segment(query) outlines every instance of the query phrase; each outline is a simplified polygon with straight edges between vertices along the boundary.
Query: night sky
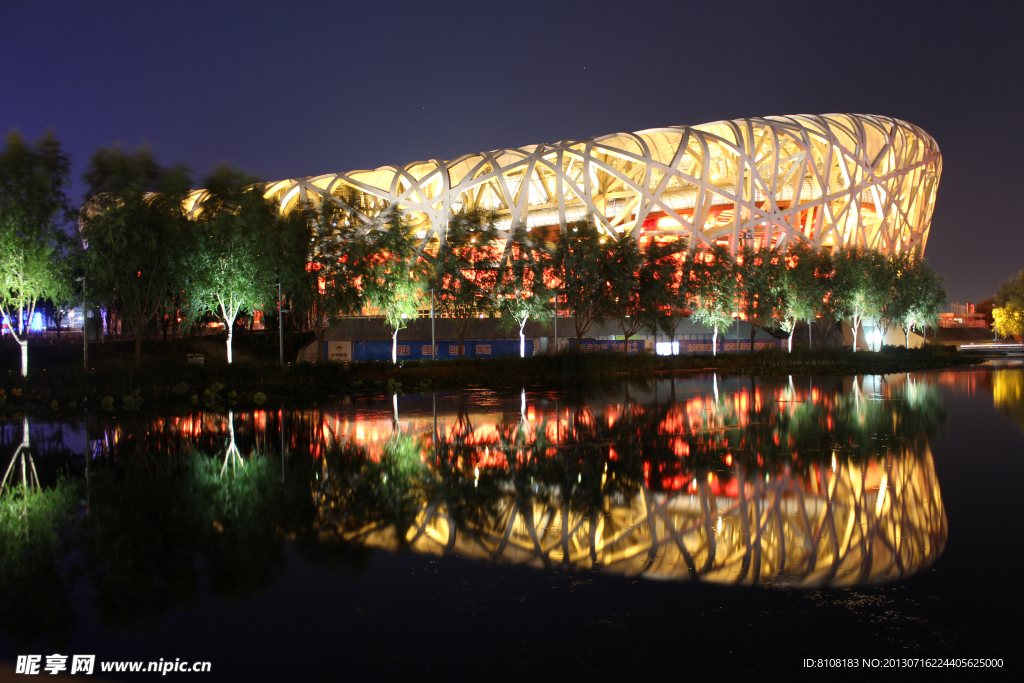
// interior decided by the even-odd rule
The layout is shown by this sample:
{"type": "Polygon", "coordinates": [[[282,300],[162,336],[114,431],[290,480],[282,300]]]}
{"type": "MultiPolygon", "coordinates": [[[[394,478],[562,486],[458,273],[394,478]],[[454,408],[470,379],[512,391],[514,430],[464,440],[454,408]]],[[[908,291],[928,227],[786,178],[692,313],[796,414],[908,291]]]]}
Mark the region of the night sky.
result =
{"type": "Polygon", "coordinates": [[[4,2],[0,2],[0,129],[16,128],[32,140],[51,127],[73,156],[76,202],[82,195],[81,174],[93,149],[117,140],[130,147],[147,140],[162,164],[185,163],[198,182],[219,162],[228,162],[269,180],[351,170],[608,133],[752,116],[846,112],[888,115],[920,125],[938,140],[945,161],[926,256],[945,278],[951,301],[979,301],[1024,266],[1024,232],[1016,202],[1024,200],[1019,167],[1024,156],[1024,109],[1021,34],[1024,3],[970,2],[639,2],[335,2],[4,2]]]}

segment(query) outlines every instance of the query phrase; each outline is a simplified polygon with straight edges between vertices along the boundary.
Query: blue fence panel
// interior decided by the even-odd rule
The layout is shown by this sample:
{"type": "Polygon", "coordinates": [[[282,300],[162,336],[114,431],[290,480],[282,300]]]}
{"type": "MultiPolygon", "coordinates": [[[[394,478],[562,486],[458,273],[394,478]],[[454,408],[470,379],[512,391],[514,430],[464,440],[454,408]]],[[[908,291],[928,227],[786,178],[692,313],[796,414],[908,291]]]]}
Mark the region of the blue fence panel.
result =
{"type": "MultiPolygon", "coordinates": [[[[580,351],[583,353],[599,353],[626,352],[630,354],[643,353],[645,348],[645,340],[630,340],[628,343],[628,352],[626,348],[627,342],[614,340],[593,340],[583,339],[580,344],[580,351]]],[[[569,339],[568,344],[571,349],[576,347],[576,339],[569,339]]]]}
{"type": "MultiPolygon", "coordinates": [[[[679,354],[712,354],[712,340],[708,340],[679,341],[679,354]]],[[[719,353],[750,352],[750,340],[736,342],[735,338],[731,339],[719,338],[717,348],[719,353]]],[[[755,351],[767,348],[785,348],[785,340],[771,339],[755,339],[754,343],[755,351]]]]}
{"type": "MultiPolygon", "coordinates": [[[[719,351],[727,353],[750,352],[750,340],[742,341],[737,342],[734,337],[732,340],[724,339],[719,339],[719,351]]],[[[771,339],[754,339],[754,350],[756,351],[768,348],[782,348],[785,340],[771,339]]]]}
{"type": "MultiPolygon", "coordinates": [[[[503,356],[519,356],[520,347],[519,340],[474,340],[464,341],[463,358],[487,358],[503,356]]],[[[392,342],[388,341],[352,342],[352,360],[358,361],[373,360],[391,360],[392,342]]],[[[432,358],[430,340],[399,340],[397,347],[397,360],[419,360],[432,358]]],[[[436,355],[437,360],[458,359],[458,340],[438,340],[436,355]]],[[[534,354],[534,344],[532,340],[525,340],[525,355],[530,356],[534,354]]]]}

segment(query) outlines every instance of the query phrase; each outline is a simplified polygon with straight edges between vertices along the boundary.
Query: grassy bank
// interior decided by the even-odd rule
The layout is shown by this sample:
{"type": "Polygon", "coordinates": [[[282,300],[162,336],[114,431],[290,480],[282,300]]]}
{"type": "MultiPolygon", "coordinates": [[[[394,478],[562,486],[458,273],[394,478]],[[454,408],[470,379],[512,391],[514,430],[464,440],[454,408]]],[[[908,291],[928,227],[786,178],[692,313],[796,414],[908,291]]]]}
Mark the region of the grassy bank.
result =
{"type": "Polygon", "coordinates": [[[460,361],[405,361],[399,368],[388,362],[362,362],[344,366],[337,364],[299,364],[283,367],[263,361],[195,366],[170,358],[148,358],[141,368],[135,368],[128,357],[113,356],[97,359],[94,369],[87,373],[80,367],[80,360],[68,355],[42,369],[36,369],[26,381],[10,370],[0,377],[0,414],[9,417],[24,411],[134,410],[166,405],[251,406],[284,399],[303,399],[399,392],[409,393],[473,387],[500,389],[527,387],[561,389],[583,389],[631,377],[673,373],[691,374],[715,371],[722,374],[791,375],[815,375],[884,374],[973,364],[981,361],[957,353],[950,347],[930,346],[920,349],[887,348],[878,353],[843,350],[795,350],[790,354],[778,350],[711,356],[675,356],[564,353],[525,358],[467,359],[460,361]]]}

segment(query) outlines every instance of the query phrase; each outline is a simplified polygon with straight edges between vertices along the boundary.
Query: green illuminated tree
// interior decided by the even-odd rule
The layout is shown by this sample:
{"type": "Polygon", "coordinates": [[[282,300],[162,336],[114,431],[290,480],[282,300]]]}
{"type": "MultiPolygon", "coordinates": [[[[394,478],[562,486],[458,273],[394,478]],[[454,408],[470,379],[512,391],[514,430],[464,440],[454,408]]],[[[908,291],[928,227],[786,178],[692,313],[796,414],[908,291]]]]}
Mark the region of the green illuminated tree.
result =
{"type": "Polygon", "coordinates": [[[875,328],[880,344],[890,329],[901,325],[914,300],[912,277],[915,264],[915,255],[903,252],[886,256],[880,254],[875,268],[871,274],[873,280],[872,287],[874,299],[871,303],[867,316],[875,328]]]}
{"type": "Polygon", "coordinates": [[[611,255],[611,245],[606,245],[607,239],[590,221],[570,224],[559,236],[554,257],[554,271],[560,283],[560,295],[564,296],[573,318],[577,347],[596,321],[606,316],[611,295],[611,284],[609,280],[609,262],[611,255]]]}
{"type": "Polygon", "coordinates": [[[525,358],[525,344],[524,327],[530,319],[545,321],[553,317],[552,305],[549,300],[554,294],[544,283],[544,273],[548,258],[543,242],[531,238],[530,234],[520,227],[513,232],[509,252],[492,292],[496,300],[495,308],[499,308],[503,314],[498,325],[509,330],[517,326],[520,339],[520,356],[525,358]]]}
{"type": "Polygon", "coordinates": [[[754,352],[754,340],[757,329],[773,326],[785,313],[787,296],[784,258],[775,248],[764,248],[756,250],[746,247],[742,250],[736,266],[738,293],[741,307],[751,328],[751,337],[750,352],[754,352]]]}
{"type": "Polygon", "coordinates": [[[311,246],[309,261],[302,271],[306,276],[300,300],[309,310],[317,345],[317,361],[322,360],[327,329],[332,316],[357,314],[364,306],[364,292],[358,285],[363,274],[365,243],[359,236],[359,214],[366,212],[362,202],[363,194],[347,190],[340,198],[340,203],[325,201],[319,213],[310,210],[307,221],[312,230],[311,236],[303,241],[311,246]]]}
{"type": "Polygon", "coordinates": [[[830,302],[836,315],[841,318],[848,318],[851,322],[853,338],[852,346],[855,352],[858,331],[864,319],[870,319],[879,300],[878,288],[880,282],[878,272],[884,267],[883,258],[878,252],[857,246],[835,252],[833,256],[833,273],[831,281],[830,302]]]}
{"type": "MultiPolygon", "coordinates": [[[[82,248],[80,242],[61,233],[54,253],[54,280],[56,285],[47,294],[47,306],[50,317],[56,325],[58,351],[61,347],[61,332],[63,322],[75,307],[83,304],[81,283],[76,281],[81,273],[82,248]]],[[[83,315],[85,310],[83,305],[83,315]]]]}
{"type": "Polygon", "coordinates": [[[223,322],[227,336],[226,343],[227,361],[233,363],[232,345],[235,320],[241,315],[251,314],[262,301],[275,280],[265,238],[274,232],[278,222],[276,206],[264,197],[262,189],[250,175],[222,166],[204,183],[209,193],[201,213],[190,225],[191,238],[182,257],[184,280],[185,319],[189,324],[198,321],[203,315],[211,314],[223,322]]]}
{"type": "Polygon", "coordinates": [[[908,263],[898,282],[898,295],[901,301],[898,323],[905,334],[906,345],[909,349],[909,334],[915,328],[924,331],[926,326],[937,322],[938,314],[947,301],[947,295],[942,283],[942,279],[923,258],[915,258],[908,263]]]}
{"type": "Polygon", "coordinates": [[[717,355],[717,339],[719,332],[727,330],[731,324],[736,311],[735,297],[736,293],[735,265],[724,247],[716,246],[713,250],[695,253],[692,259],[688,259],[684,268],[684,278],[687,284],[688,295],[687,304],[691,311],[691,317],[698,323],[713,330],[713,355],[717,355]]]}
{"type": "Polygon", "coordinates": [[[610,245],[606,276],[610,291],[607,300],[607,313],[618,320],[627,344],[629,338],[645,328],[656,329],[663,326],[662,320],[671,306],[675,292],[674,277],[677,265],[673,257],[685,243],[662,244],[653,240],[644,248],[631,236],[610,245]]]}
{"type": "Polygon", "coordinates": [[[10,333],[20,347],[22,376],[28,375],[28,335],[31,321],[41,300],[50,296],[58,296],[66,284],[64,275],[55,257],[59,235],[59,226],[70,212],[64,189],[68,186],[70,162],[54,135],[49,132],[30,146],[17,132],[10,132],[0,156],[0,314],[10,333]]]}
{"type": "Polygon", "coordinates": [[[811,339],[811,324],[824,307],[823,302],[827,295],[827,281],[821,274],[825,267],[821,252],[812,248],[806,242],[798,241],[789,247],[785,259],[788,267],[785,271],[783,285],[785,289],[784,306],[780,317],[782,328],[789,333],[787,348],[791,353],[793,336],[797,322],[807,322],[810,343],[811,339]]]}
{"type": "Polygon", "coordinates": [[[406,230],[397,212],[393,212],[386,226],[366,235],[367,251],[361,283],[367,304],[376,309],[393,330],[392,362],[397,364],[397,336],[399,331],[407,326],[407,320],[416,317],[427,279],[427,274],[423,263],[419,261],[415,249],[406,234],[406,230]]]}
{"type": "Polygon", "coordinates": [[[451,216],[446,233],[440,236],[440,243],[429,274],[429,287],[434,289],[435,309],[456,321],[458,357],[462,358],[465,336],[471,322],[480,314],[490,312],[493,302],[492,294],[497,271],[493,264],[500,256],[492,245],[497,237],[493,217],[473,210],[451,216]]]}

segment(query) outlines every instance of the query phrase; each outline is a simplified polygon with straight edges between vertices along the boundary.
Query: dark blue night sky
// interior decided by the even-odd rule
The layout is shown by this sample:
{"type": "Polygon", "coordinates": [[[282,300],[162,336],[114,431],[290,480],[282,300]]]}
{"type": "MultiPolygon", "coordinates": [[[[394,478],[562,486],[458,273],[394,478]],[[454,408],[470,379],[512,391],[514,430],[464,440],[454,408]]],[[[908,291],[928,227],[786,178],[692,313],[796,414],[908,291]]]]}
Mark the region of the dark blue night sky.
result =
{"type": "Polygon", "coordinates": [[[358,169],[497,148],[739,117],[804,113],[854,112],[895,116],[921,126],[940,142],[945,164],[927,255],[946,280],[951,301],[979,301],[1024,265],[1024,239],[1019,208],[1024,139],[1022,3],[850,2],[441,2],[7,2],[0,3],[0,129],[16,128],[32,139],[51,127],[73,156],[76,182],[94,148],[116,141],[132,146],[148,140],[162,164],[185,163],[198,181],[219,162],[231,162],[268,180],[358,169]]]}

